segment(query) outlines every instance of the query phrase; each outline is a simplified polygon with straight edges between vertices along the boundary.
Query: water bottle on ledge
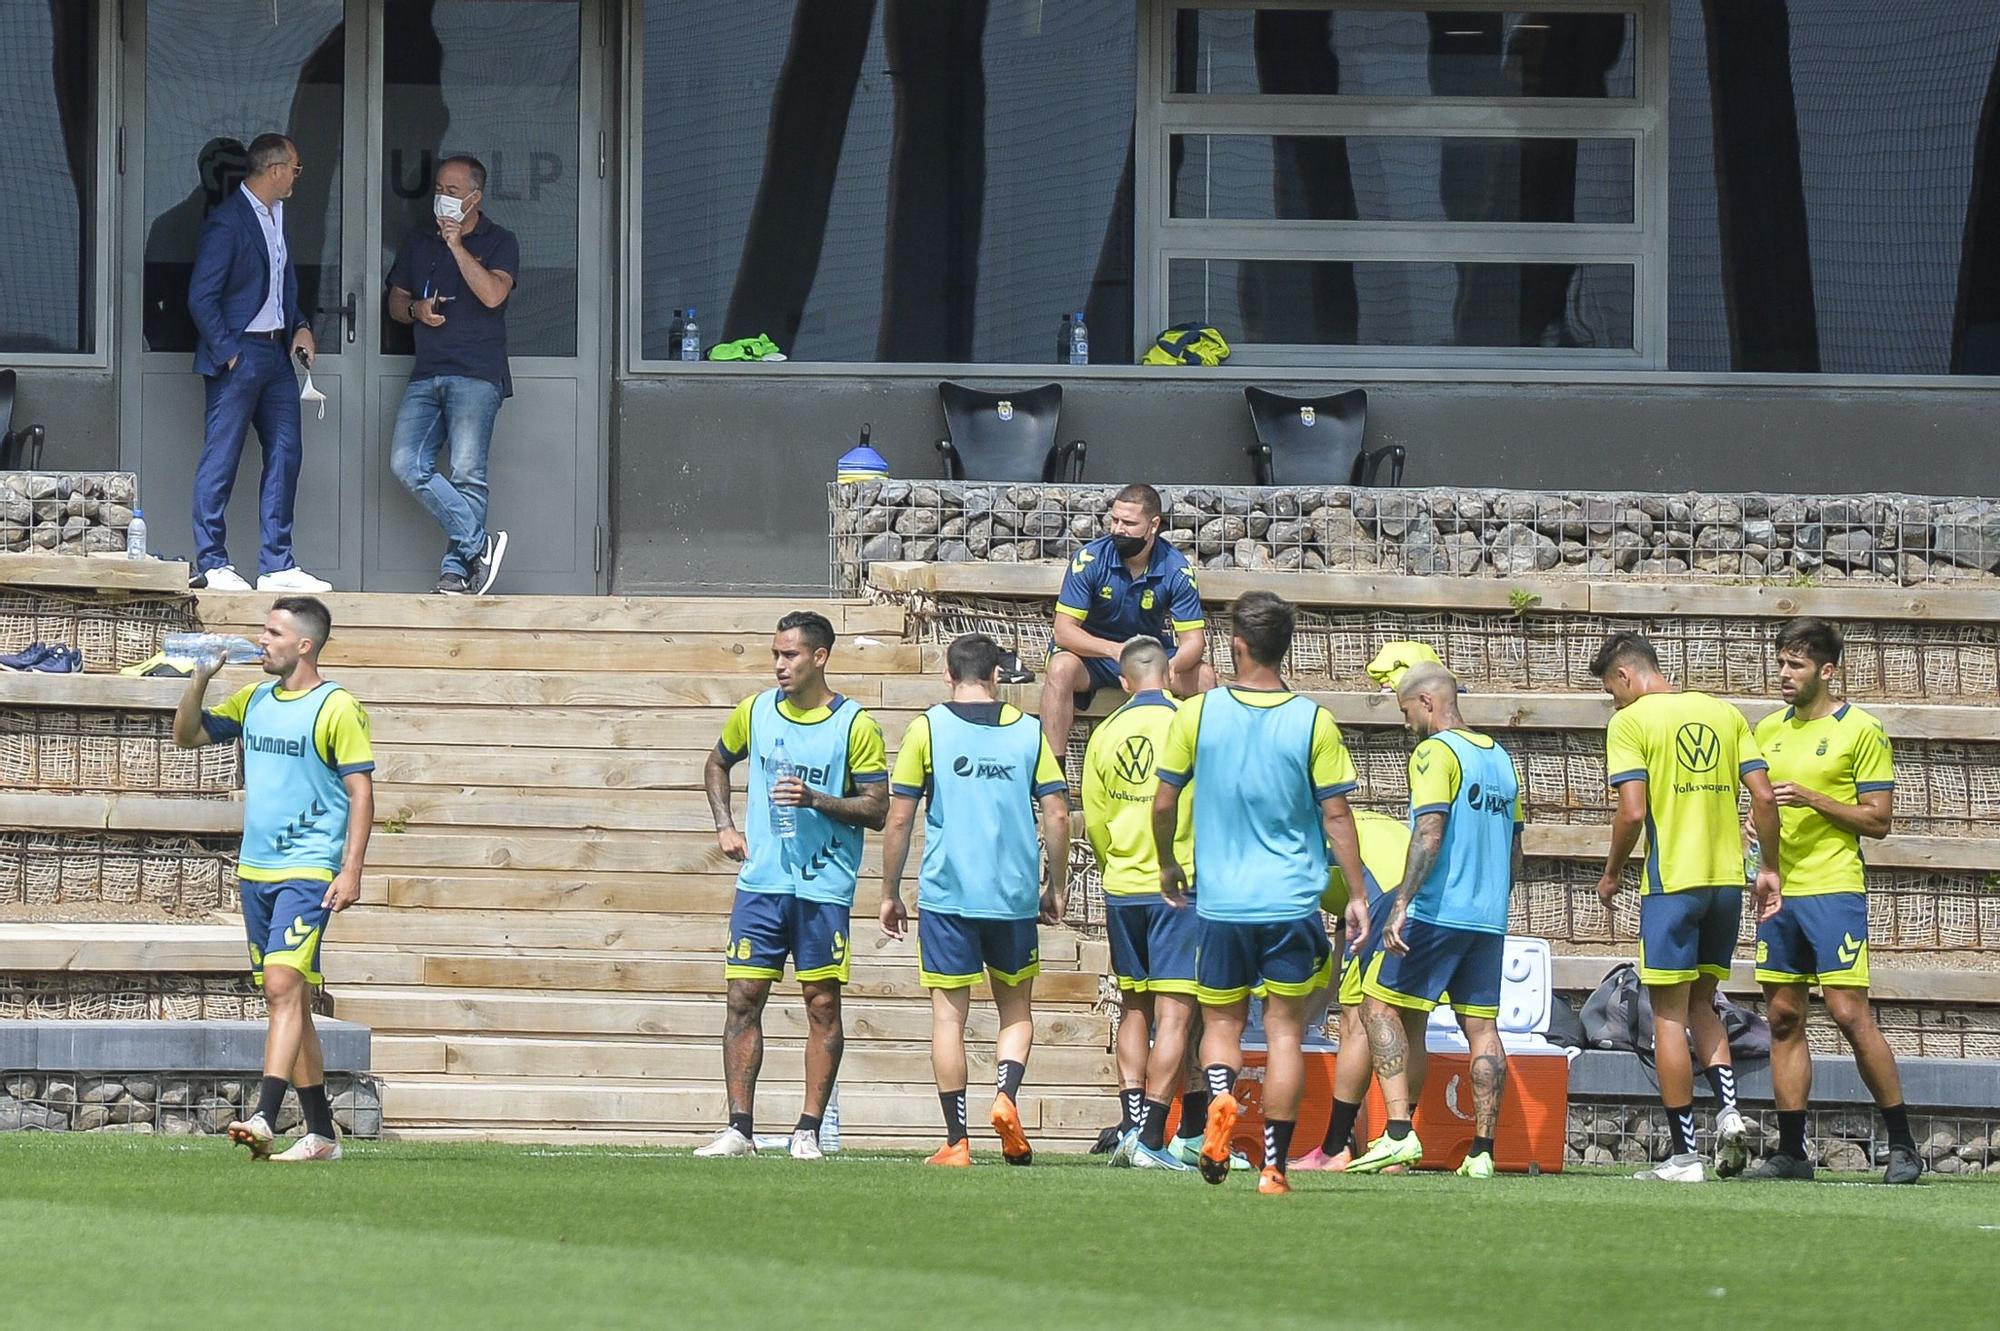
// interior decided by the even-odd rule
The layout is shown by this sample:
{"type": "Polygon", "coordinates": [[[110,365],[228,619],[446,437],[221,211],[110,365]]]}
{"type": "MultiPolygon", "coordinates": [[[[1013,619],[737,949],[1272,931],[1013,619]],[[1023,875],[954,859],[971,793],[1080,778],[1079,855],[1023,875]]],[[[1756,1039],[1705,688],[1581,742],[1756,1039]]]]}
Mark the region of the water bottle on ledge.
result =
{"type": "Polygon", "coordinates": [[[142,560],[148,558],[147,527],[143,517],[143,509],[134,508],[127,534],[127,557],[134,560],[142,560]]]}
{"type": "MultiPolygon", "coordinates": [[[[797,806],[778,804],[773,801],[771,808],[773,830],[778,837],[788,840],[797,836],[797,806]]],[[[788,758],[783,739],[779,738],[773,748],[770,778],[773,784],[780,780],[796,777],[797,769],[788,758]]]]}
{"type": "Polygon", "coordinates": [[[1084,313],[1078,310],[1069,326],[1068,353],[1068,363],[1073,366],[1087,365],[1089,361],[1089,339],[1084,313]]]}
{"type": "Polygon", "coordinates": [[[679,341],[679,359],[684,362],[698,362],[702,359],[700,334],[697,321],[695,307],[687,307],[685,322],[682,326],[679,341]]]}
{"type": "Polygon", "coordinates": [[[220,654],[227,664],[254,664],[262,661],[263,653],[253,642],[241,636],[201,632],[170,632],[163,637],[162,654],[171,659],[199,662],[220,654]]]}

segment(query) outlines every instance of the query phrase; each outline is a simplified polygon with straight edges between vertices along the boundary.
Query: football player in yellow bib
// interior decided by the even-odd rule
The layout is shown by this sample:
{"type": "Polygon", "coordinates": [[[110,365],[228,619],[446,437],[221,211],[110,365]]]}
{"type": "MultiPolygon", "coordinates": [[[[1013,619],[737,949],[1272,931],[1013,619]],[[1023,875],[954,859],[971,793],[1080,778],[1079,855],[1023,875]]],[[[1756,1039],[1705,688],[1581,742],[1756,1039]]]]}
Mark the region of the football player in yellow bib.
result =
{"type": "Polygon", "coordinates": [[[1617,708],[1606,732],[1607,780],[1618,795],[1611,844],[1598,890],[1608,912],[1618,890],[1620,873],[1644,832],[1647,843],[1640,890],[1639,977],[1649,990],[1654,1017],[1657,1080],[1673,1136],[1673,1156],[1638,1177],[1657,1181],[1702,1182],[1707,1177],[1694,1138],[1692,1039],[1717,1097],[1718,1172],[1727,1178],[1747,1164],[1746,1127],[1735,1104],[1733,1068],[1726,1034],[1713,1006],[1716,985],[1728,976],[1739,927],[1745,870],[1738,821],[1739,793],[1747,787],[1763,855],[1753,884],[1760,923],[1779,908],[1778,814],[1765,764],[1741,711],[1707,694],[1679,689],[1661,673],[1657,654],[1644,635],[1620,631],[1603,644],[1591,667],[1617,708]]]}
{"type": "Polygon", "coordinates": [[[1755,730],[1757,743],[1769,766],[1781,822],[1780,864],[1785,886],[1782,908],[1757,928],[1756,975],[1765,992],[1772,1039],[1771,1074],[1779,1121],[1778,1150],[1744,1177],[1752,1179],[1811,1179],[1814,1171],[1805,1149],[1806,1109],[1813,1069],[1804,1029],[1809,986],[1817,984],[1884,1119],[1890,1146],[1885,1183],[1915,1183],[1921,1172],[1893,1053],[1873,1019],[1868,998],[1868,915],[1860,837],[1884,838],[1891,829],[1894,777],[1891,746],[1878,720],[1832,692],[1843,646],[1838,630],[1821,619],[1791,620],[1779,633],[1776,645],[1780,693],[1788,706],[1765,717],[1755,730]]]}

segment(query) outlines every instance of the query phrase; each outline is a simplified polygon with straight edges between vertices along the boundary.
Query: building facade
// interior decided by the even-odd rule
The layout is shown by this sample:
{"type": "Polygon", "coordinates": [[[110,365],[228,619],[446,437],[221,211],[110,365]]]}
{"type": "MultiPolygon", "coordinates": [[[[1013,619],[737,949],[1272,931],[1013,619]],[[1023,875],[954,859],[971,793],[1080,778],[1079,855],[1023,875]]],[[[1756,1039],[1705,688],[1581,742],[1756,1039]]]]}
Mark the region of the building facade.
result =
{"type": "MultiPolygon", "coordinates": [[[[1547,0],[1533,8],[1477,0],[692,0],[13,0],[0,15],[0,363],[21,371],[16,420],[48,427],[51,467],[138,469],[157,548],[181,553],[201,414],[185,288],[200,221],[240,176],[241,145],[268,128],[291,134],[305,164],[287,223],[320,347],[325,416],[307,415],[300,560],[348,589],[428,586],[436,532],[388,472],[389,429],[410,366],[408,330],[384,316],[384,279],[406,234],[427,223],[434,162],[467,151],[489,166],[487,212],[521,237],[524,269],[508,317],[517,393],[502,412],[493,456],[493,519],[514,533],[504,591],[628,592],[825,584],[824,482],[865,421],[900,475],[934,474],[938,379],[1065,385],[1064,436],[1088,438],[1093,477],[1245,482],[1243,385],[1370,389],[1370,441],[1406,444],[1412,484],[1989,492],[2000,368],[2000,5],[1966,0],[1547,0]],[[1215,325],[1235,350],[1218,370],[1136,366],[1159,329],[1188,320],[1215,325]],[[692,307],[703,343],[768,334],[785,363],[681,363],[675,322],[692,307]],[[1060,365],[1064,319],[1083,313],[1093,363],[1060,365]]],[[[243,483],[232,526],[254,523],[254,485],[243,483]]]]}

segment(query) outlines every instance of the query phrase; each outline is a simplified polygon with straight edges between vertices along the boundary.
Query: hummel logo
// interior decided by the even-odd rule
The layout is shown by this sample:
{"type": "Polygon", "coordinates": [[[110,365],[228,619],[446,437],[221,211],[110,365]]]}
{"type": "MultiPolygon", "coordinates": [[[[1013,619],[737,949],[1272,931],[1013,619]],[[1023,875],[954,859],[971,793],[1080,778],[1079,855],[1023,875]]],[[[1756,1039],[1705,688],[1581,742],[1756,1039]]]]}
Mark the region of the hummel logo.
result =
{"type": "Polygon", "coordinates": [[[1839,958],[1844,965],[1853,965],[1866,945],[1864,941],[1856,940],[1850,932],[1845,935],[1842,945],[1838,949],[1839,958]]]}
{"type": "Polygon", "coordinates": [[[311,936],[312,931],[302,917],[295,917],[293,924],[285,929],[283,937],[288,947],[297,947],[311,936]]]}

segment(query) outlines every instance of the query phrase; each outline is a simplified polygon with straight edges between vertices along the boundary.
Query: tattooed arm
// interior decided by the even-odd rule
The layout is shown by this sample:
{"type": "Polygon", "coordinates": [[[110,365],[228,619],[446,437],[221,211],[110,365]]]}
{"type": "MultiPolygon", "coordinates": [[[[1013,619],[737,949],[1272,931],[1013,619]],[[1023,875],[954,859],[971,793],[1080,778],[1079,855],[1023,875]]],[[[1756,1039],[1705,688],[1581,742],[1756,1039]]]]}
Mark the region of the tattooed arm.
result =
{"type": "Polygon", "coordinates": [[[1423,885],[1437,861],[1448,815],[1444,812],[1428,812],[1419,815],[1408,853],[1403,880],[1397,889],[1383,932],[1383,944],[1392,952],[1402,956],[1408,952],[1403,930],[1408,907],[1423,885]]]}

